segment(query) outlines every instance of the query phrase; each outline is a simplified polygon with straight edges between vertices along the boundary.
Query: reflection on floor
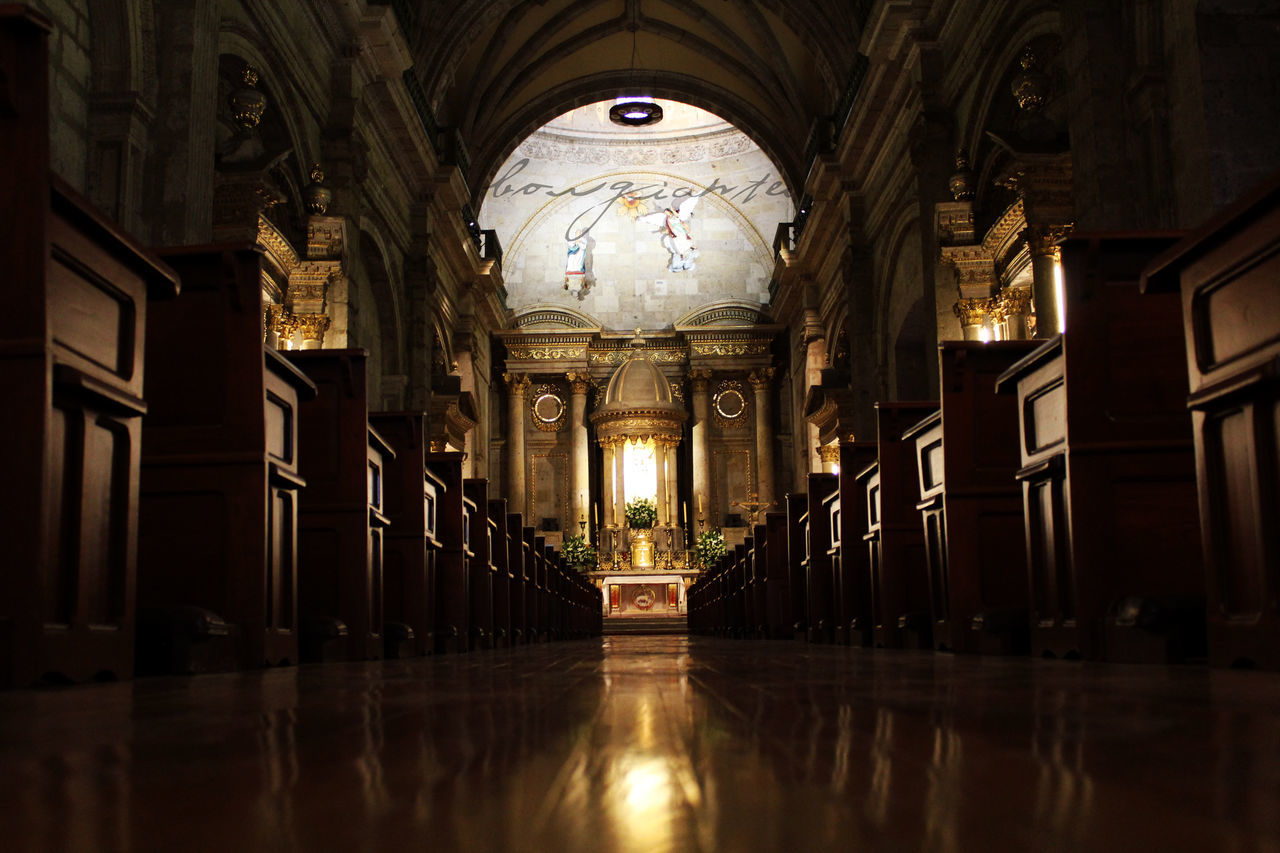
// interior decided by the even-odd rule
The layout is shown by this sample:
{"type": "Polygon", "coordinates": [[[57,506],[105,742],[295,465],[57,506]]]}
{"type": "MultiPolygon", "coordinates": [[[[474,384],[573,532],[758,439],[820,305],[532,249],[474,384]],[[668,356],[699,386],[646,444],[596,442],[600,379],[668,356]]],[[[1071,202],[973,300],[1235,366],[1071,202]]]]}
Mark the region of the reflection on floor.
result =
{"type": "Polygon", "coordinates": [[[1280,677],[1270,674],[997,659],[664,637],[617,637],[475,655],[0,694],[0,825],[5,851],[212,850],[720,851],[739,850],[1280,850],[1280,677]]]}

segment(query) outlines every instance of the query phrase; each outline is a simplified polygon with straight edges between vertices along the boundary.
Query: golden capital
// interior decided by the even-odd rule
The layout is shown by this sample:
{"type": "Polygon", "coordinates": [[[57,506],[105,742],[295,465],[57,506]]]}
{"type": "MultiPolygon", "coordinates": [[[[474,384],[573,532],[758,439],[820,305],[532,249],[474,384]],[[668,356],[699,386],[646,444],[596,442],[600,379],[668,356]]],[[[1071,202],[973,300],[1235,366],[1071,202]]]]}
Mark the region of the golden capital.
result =
{"type": "Polygon", "coordinates": [[[504,373],[503,378],[512,396],[519,398],[523,398],[531,384],[531,380],[526,374],[510,373],[504,373]]]}
{"type": "Polygon", "coordinates": [[[821,445],[817,449],[820,460],[824,463],[831,464],[839,462],[840,448],[838,444],[821,445]]]}
{"type": "Polygon", "coordinates": [[[693,391],[704,393],[708,391],[710,382],[712,377],[712,370],[704,368],[694,368],[689,371],[687,376],[693,391]]]}
{"type": "Polygon", "coordinates": [[[1030,224],[1023,232],[1030,251],[1033,257],[1058,257],[1060,252],[1057,244],[1071,232],[1073,225],[1069,224],[1030,224]]]}
{"type": "Polygon", "coordinates": [[[997,305],[997,300],[992,298],[962,298],[955,303],[953,310],[963,326],[969,326],[982,325],[987,317],[995,312],[997,305]]]}
{"type": "Polygon", "coordinates": [[[1031,293],[1029,289],[1018,287],[1008,287],[1001,292],[998,298],[997,311],[1002,318],[1017,315],[1025,315],[1030,313],[1031,303],[1031,293]]]}
{"type": "Polygon", "coordinates": [[[777,369],[770,367],[768,368],[759,368],[750,372],[748,378],[754,390],[757,392],[768,391],[777,369]]]}
{"type": "Polygon", "coordinates": [[[308,314],[294,315],[294,322],[305,340],[320,341],[330,326],[330,318],[325,314],[308,314]]]}
{"type": "Polygon", "coordinates": [[[565,377],[569,382],[572,393],[576,395],[582,394],[586,394],[590,387],[590,374],[583,372],[568,372],[565,377]]]}

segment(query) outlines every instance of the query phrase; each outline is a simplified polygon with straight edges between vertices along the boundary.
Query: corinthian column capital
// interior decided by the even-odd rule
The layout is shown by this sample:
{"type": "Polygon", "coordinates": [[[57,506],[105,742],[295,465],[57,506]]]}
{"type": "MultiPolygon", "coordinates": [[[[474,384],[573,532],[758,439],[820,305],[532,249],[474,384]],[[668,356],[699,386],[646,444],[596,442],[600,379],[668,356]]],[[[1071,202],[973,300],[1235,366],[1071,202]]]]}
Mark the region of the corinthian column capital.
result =
{"type": "Polygon", "coordinates": [[[503,373],[503,379],[507,386],[509,391],[513,396],[523,398],[531,384],[531,380],[526,374],[510,373],[503,373]]]}
{"type": "Polygon", "coordinates": [[[775,368],[769,367],[752,370],[749,374],[748,379],[754,390],[758,392],[767,390],[771,385],[776,372],[775,368]]]}
{"type": "Polygon", "coordinates": [[[565,377],[569,382],[571,390],[573,394],[586,394],[590,387],[590,377],[588,373],[582,372],[568,372],[565,377]]]}
{"type": "Polygon", "coordinates": [[[712,375],[711,370],[704,368],[695,368],[688,371],[687,377],[693,391],[704,393],[708,391],[712,375]]]}

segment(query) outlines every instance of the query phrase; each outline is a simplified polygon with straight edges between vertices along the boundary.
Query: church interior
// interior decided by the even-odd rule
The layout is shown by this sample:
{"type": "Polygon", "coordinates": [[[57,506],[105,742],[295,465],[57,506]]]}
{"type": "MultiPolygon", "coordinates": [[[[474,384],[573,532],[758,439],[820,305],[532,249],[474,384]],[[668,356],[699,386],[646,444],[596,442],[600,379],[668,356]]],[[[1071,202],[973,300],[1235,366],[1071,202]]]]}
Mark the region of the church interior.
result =
{"type": "Polygon", "coordinates": [[[383,850],[401,846],[501,850],[1280,850],[1280,23],[1274,0],[184,0],[0,1],[0,282],[0,382],[7,439],[0,443],[0,846],[8,850],[383,850]]]}

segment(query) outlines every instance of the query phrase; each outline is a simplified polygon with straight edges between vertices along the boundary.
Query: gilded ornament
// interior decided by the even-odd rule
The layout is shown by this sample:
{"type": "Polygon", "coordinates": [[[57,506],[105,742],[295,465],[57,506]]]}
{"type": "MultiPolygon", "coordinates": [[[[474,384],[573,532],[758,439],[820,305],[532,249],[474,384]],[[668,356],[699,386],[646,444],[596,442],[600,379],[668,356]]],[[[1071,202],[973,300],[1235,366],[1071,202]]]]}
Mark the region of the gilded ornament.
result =
{"type": "Polygon", "coordinates": [[[1022,71],[1014,77],[1011,83],[1011,90],[1020,109],[1029,112],[1035,112],[1041,109],[1046,101],[1049,88],[1049,77],[1038,69],[1038,58],[1029,46],[1024,49],[1019,61],[1022,71]]]}
{"type": "Polygon", "coordinates": [[[962,298],[955,303],[953,311],[963,326],[972,326],[983,325],[987,317],[993,315],[997,308],[998,301],[993,298],[962,298]]]}
{"type": "Polygon", "coordinates": [[[551,360],[573,358],[579,358],[585,355],[587,347],[564,347],[542,346],[541,347],[513,348],[509,349],[510,356],[515,359],[528,360],[551,360]]]}
{"type": "Polygon", "coordinates": [[[970,167],[968,152],[962,149],[956,153],[955,162],[956,171],[950,177],[948,186],[955,201],[968,201],[974,198],[973,184],[974,180],[974,173],[970,167]]]}
{"type": "Polygon", "coordinates": [[[295,315],[298,329],[305,340],[318,342],[322,340],[324,333],[330,328],[330,318],[324,314],[315,313],[295,315]]]}
{"type": "Polygon", "coordinates": [[[755,391],[767,391],[771,385],[776,372],[775,368],[770,367],[766,368],[759,368],[751,371],[748,378],[752,386],[755,391]]]}
{"type": "Polygon", "coordinates": [[[568,408],[565,404],[562,391],[556,385],[544,384],[538,386],[526,395],[530,400],[529,409],[534,426],[540,431],[554,433],[563,430],[567,423],[568,408]]]}
{"type": "Polygon", "coordinates": [[[835,464],[839,462],[840,448],[838,444],[829,444],[817,447],[819,457],[822,462],[828,464],[835,464]]]}
{"type": "Polygon", "coordinates": [[[694,368],[689,371],[687,377],[692,389],[696,393],[703,393],[708,391],[710,381],[712,377],[712,371],[705,368],[694,368]]]}
{"type": "Polygon", "coordinates": [[[319,163],[313,165],[310,173],[311,183],[305,188],[304,193],[305,202],[309,211],[314,215],[324,215],[327,211],[328,207],[332,200],[332,191],[322,185],[325,177],[319,163]]]}
{"type": "Polygon", "coordinates": [[[748,406],[742,383],[736,380],[724,380],[718,385],[712,400],[713,419],[720,429],[734,429],[743,427],[746,422],[748,406]]]}
{"type": "Polygon", "coordinates": [[[246,66],[242,73],[241,79],[243,86],[231,94],[228,99],[234,121],[245,130],[251,130],[259,125],[267,104],[266,96],[255,88],[259,79],[257,72],[252,67],[246,66]]]}
{"type": "Polygon", "coordinates": [[[696,355],[731,357],[749,355],[760,355],[769,352],[769,345],[765,343],[694,343],[693,349],[696,355]]]}

